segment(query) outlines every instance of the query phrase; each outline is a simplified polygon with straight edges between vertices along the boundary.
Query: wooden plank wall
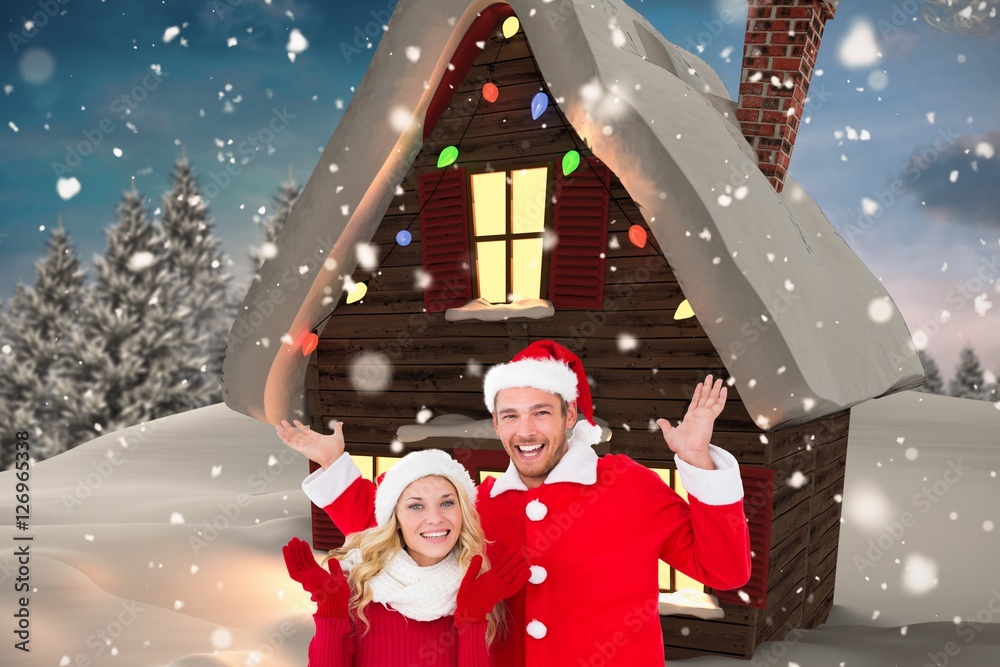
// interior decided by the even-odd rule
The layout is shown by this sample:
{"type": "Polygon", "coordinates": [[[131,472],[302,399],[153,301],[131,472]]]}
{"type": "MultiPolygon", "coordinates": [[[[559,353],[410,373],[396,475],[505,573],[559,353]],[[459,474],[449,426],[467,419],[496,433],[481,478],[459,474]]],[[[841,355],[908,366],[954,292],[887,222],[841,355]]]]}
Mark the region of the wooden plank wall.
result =
{"type": "MultiPolygon", "coordinates": [[[[414,423],[418,411],[428,407],[435,414],[458,413],[477,418],[488,418],[481,393],[482,373],[492,365],[506,361],[533,340],[552,337],[580,354],[590,375],[596,415],[608,421],[613,431],[612,449],[650,466],[673,467],[672,456],[654,422],[657,417],[680,421],[695,385],[709,373],[728,378],[724,364],[696,318],[674,322],[671,316],[684,297],[676,277],[650,233],[647,247],[637,248],[626,238],[629,224],[645,224],[641,213],[616,176],[612,178],[604,311],[561,311],[544,320],[446,322],[443,315],[423,313],[423,294],[417,283],[422,258],[416,184],[419,172],[435,168],[437,152],[453,142],[460,147],[460,162],[488,163],[496,169],[549,159],[555,164],[572,147],[587,152],[583,141],[551,111],[544,128],[530,120],[530,98],[543,87],[522,33],[497,52],[499,39],[491,38],[404,179],[371,242],[381,259],[377,270],[357,269],[352,278],[369,286],[364,300],[348,305],[342,299],[323,331],[308,382],[308,398],[313,428],[326,430],[330,419],[342,419],[349,452],[390,456],[389,444],[399,425],[414,423]],[[351,382],[351,365],[362,352],[379,354],[391,370],[391,382],[379,393],[359,393],[351,382]],[[500,99],[492,106],[480,101],[479,91],[495,58],[494,79],[500,86],[500,99]],[[619,349],[619,337],[623,332],[636,337],[635,349],[619,349]],[[395,244],[396,232],[409,229],[413,241],[406,247],[395,244]]],[[[802,470],[812,482],[801,490],[790,489],[783,474],[776,492],[769,607],[766,611],[725,604],[726,618],[722,622],[675,617],[662,618],[668,657],[687,657],[708,652],[749,658],[758,643],[787,627],[826,616],[825,596],[832,593],[832,576],[815,581],[813,567],[833,568],[840,507],[829,507],[833,491],[842,487],[847,414],[829,424],[841,436],[803,453],[799,440],[809,427],[774,433],[767,444],[742,405],[737,387],[730,387],[728,404],[717,423],[713,442],[733,453],[742,465],[781,466],[782,471],[802,470]],[[814,517],[821,522],[803,532],[814,517]]]]}
{"type": "Polygon", "coordinates": [[[832,606],[841,512],[840,495],[843,491],[850,412],[847,410],[804,425],[767,433],[770,443],[768,466],[775,469],[775,483],[768,602],[757,628],[755,643],[782,638],[793,628],[814,628],[825,620],[832,606]],[[805,477],[800,486],[793,482],[797,471],[805,477]]]}

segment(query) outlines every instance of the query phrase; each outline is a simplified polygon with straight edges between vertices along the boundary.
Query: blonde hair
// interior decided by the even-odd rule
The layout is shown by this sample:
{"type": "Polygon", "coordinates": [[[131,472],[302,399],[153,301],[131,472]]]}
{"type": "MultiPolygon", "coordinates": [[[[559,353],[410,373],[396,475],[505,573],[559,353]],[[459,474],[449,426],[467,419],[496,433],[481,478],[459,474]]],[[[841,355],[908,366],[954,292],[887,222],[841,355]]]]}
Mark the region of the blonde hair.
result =
{"type": "MultiPolygon", "coordinates": [[[[330,551],[328,557],[340,560],[352,549],[359,549],[362,557],[361,562],[352,568],[347,577],[352,593],[349,606],[353,616],[363,622],[366,633],[371,626],[363,611],[372,600],[373,594],[368,582],[386,569],[391,561],[404,547],[396,515],[394,511],[388,520],[382,527],[373,527],[353,534],[348,537],[343,547],[330,551]]],[[[487,541],[481,526],[478,513],[465,491],[444,477],[455,490],[462,519],[462,524],[456,546],[459,566],[463,572],[467,571],[473,557],[480,554],[483,559],[481,574],[491,568],[486,553],[487,541]]],[[[487,616],[486,640],[489,646],[504,630],[505,605],[501,600],[487,616]]]]}

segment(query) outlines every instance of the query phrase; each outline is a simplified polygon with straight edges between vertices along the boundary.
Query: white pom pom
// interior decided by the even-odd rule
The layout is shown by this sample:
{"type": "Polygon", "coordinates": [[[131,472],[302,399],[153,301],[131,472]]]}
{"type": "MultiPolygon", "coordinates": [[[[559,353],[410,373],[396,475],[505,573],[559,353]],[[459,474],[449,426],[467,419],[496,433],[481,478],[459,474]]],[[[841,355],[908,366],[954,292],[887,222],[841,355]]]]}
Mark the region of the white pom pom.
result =
{"type": "Polygon", "coordinates": [[[547,570],[541,566],[530,566],[530,573],[529,582],[532,584],[540,584],[546,580],[547,576],[547,570]]]}
{"type": "Polygon", "coordinates": [[[533,521],[540,521],[547,515],[547,507],[537,499],[536,499],[529,502],[526,506],[526,514],[529,519],[533,521]]]}
{"type": "Polygon", "coordinates": [[[530,636],[536,639],[540,639],[545,637],[547,633],[547,629],[544,624],[537,620],[532,620],[527,625],[526,630],[529,635],[530,636]]]}

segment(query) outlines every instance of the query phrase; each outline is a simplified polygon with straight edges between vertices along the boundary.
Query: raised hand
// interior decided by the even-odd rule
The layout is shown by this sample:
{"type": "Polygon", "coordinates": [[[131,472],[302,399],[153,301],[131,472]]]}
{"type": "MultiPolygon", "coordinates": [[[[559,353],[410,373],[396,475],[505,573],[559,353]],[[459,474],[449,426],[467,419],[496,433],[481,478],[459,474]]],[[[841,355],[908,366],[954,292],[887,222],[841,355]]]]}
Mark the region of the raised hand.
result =
{"type": "Polygon", "coordinates": [[[316,561],[308,544],[294,536],[282,550],[287,570],[292,579],[300,583],[307,592],[311,593],[311,599],[317,603],[317,616],[332,618],[348,618],[350,589],[346,578],[337,559],[331,557],[327,563],[329,571],[323,569],[316,561]]]}
{"type": "Polygon", "coordinates": [[[503,555],[491,569],[479,576],[483,559],[478,555],[474,556],[460,586],[457,596],[457,606],[455,614],[455,622],[459,624],[473,624],[485,622],[487,616],[500,601],[512,595],[522,588],[530,576],[530,570],[527,562],[521,552],[512,550],[503,555]]]}
{"type": "Polygon", "coordinates": [[[294,420],[294,426],[286,420],[282,420],[280,425],[276,425],[276,431],[278,436],[286,445],[304,455],[325,469],[342,455],[345,450],[345,444],[342,428],[343,422],[336,421],[333,434],[325,435],[316,432],[298,420],[294,420]]]}
{"type": "Polygon", "coordinates": [[[715,469],[707,449],[711,439],[715,419],[720,415],[726,402],[727,390],[720,378],[713,383],[710,373],[702,383],[696,386],[691,402],[680,424],[676,427],[671,426],[667,419],[658,419],[656,423],[660,428],[668,447],[685,462],[703,469],[715,469]]]}

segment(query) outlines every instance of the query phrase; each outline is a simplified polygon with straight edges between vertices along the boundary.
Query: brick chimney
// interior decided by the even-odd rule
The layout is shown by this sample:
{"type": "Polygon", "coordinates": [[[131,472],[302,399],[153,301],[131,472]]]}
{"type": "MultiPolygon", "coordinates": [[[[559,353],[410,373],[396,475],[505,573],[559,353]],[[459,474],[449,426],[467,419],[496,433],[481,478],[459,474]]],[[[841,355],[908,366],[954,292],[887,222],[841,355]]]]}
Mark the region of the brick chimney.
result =
{"type": "Polygon", "coordinates": [[[835,13],[839,0],[748,0],[749,5],[742,71],[736,115],[744,135],[757,154],[759,168],[769,179],[776,192],[781,192],[798,129],[825,24],[835,13]]]}

